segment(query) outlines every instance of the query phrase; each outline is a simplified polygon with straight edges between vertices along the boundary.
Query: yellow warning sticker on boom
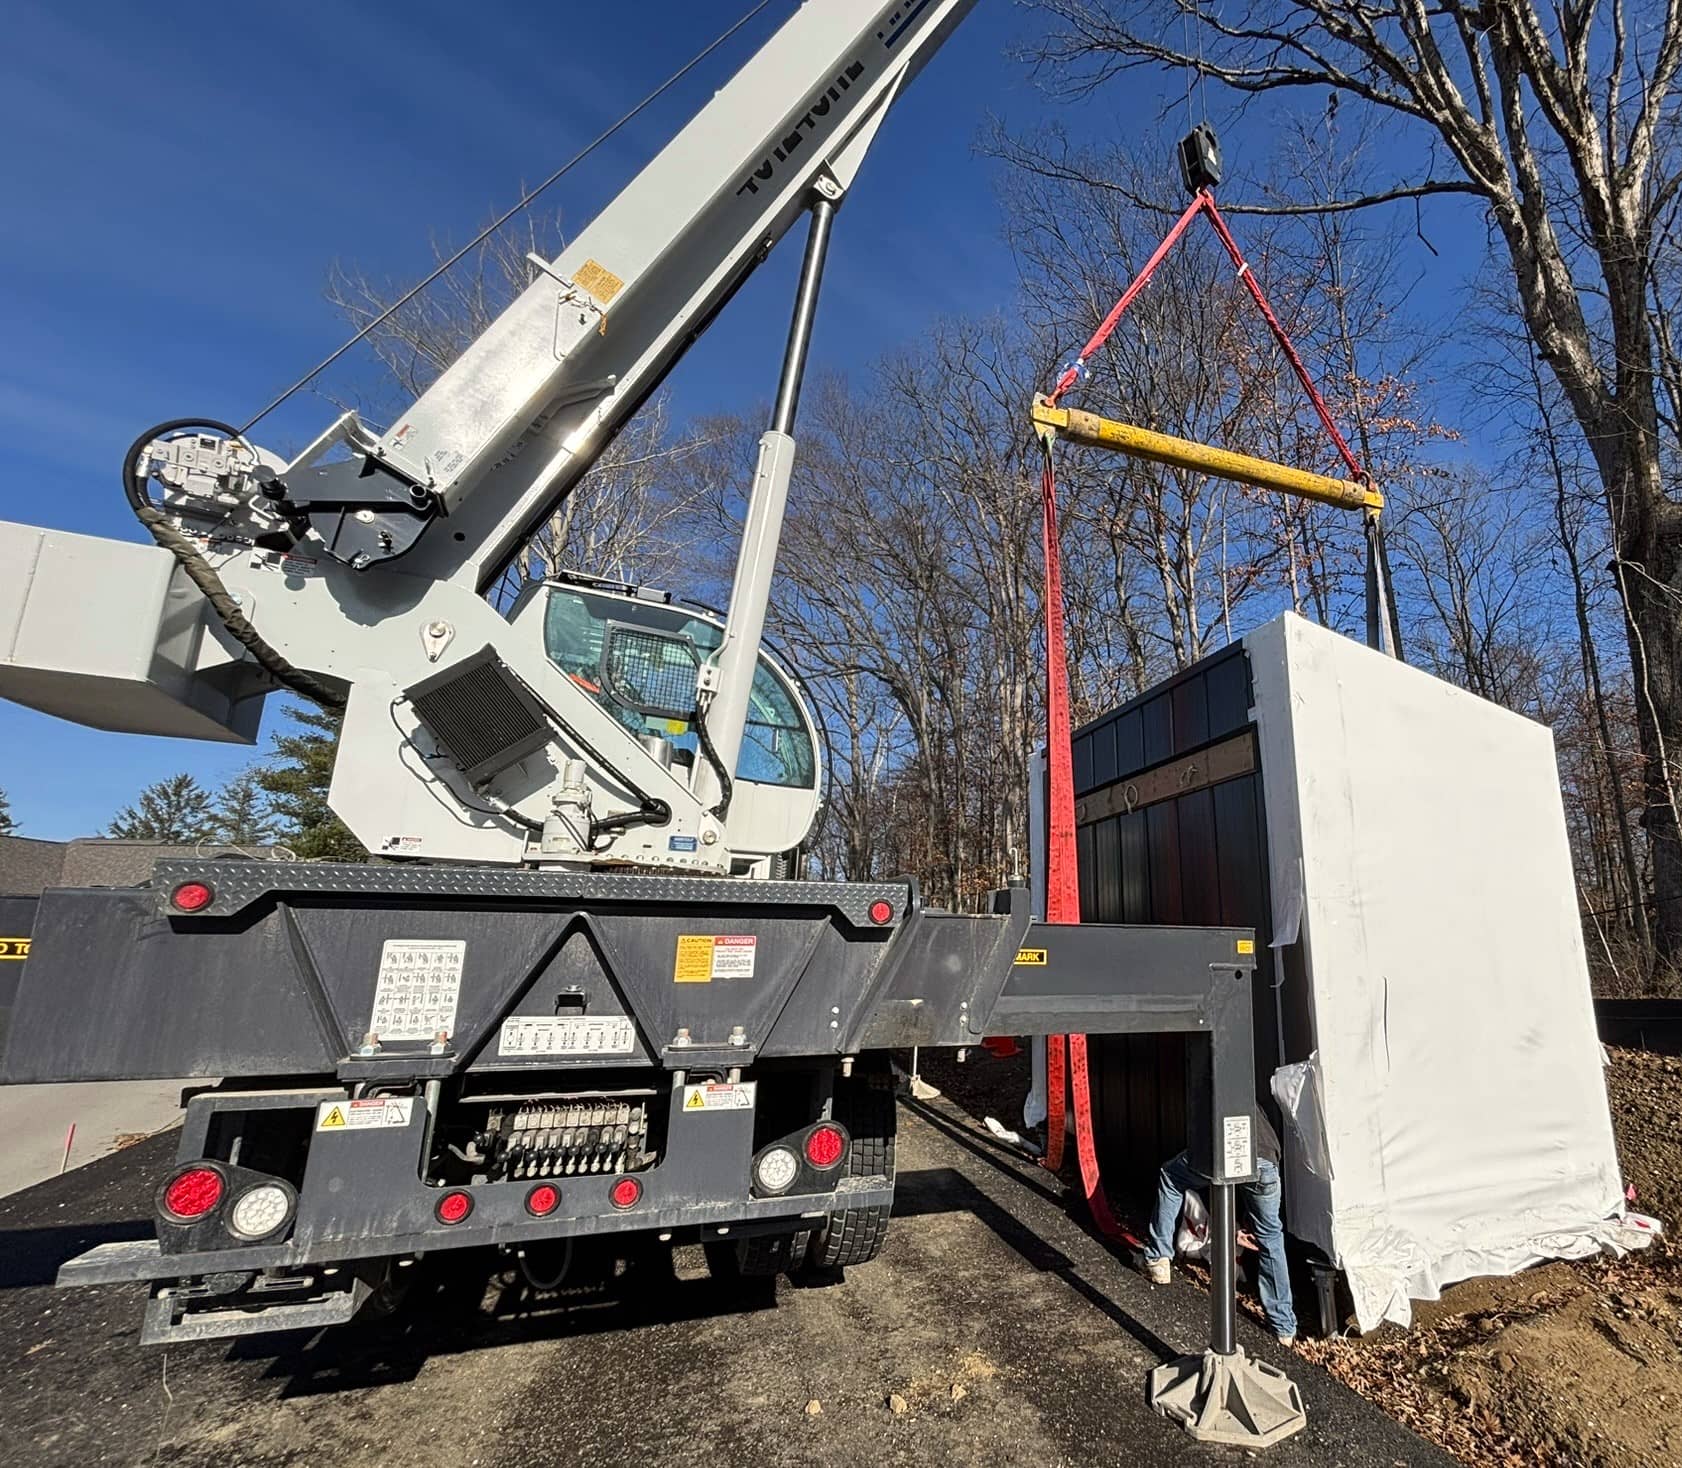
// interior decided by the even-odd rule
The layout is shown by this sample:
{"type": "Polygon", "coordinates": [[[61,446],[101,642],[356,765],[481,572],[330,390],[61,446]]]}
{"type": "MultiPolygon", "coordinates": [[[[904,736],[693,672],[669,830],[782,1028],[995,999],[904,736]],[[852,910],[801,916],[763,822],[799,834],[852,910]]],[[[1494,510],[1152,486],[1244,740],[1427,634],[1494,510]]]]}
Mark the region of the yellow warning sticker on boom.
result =
{"type": "Polygon", "coordinates": [[[588,259],[574,274],[575,283],[587,291],[604,306],[610,303],[623,288],[625,281],[592,259],[588,259]]]}
{"type": "Polygon", "coordinates": [[[0,960],[22,960],[28,958],[31,942],[31,938],[20,936],[0,937],[0,960]]]}
{"type": "Polygon", "coordinates": [[[1024,948],[1017,951],[1014,961],[1014,965],[1045,966],[1048,961],[1046,948],[1024,948]]]}
{"type": "Polygon", "coordinates": [[[342,1108],[335,1104],[319,1122],[319,1129],[340,1128],[347,1126],[346,1119],[342,1108]]]}

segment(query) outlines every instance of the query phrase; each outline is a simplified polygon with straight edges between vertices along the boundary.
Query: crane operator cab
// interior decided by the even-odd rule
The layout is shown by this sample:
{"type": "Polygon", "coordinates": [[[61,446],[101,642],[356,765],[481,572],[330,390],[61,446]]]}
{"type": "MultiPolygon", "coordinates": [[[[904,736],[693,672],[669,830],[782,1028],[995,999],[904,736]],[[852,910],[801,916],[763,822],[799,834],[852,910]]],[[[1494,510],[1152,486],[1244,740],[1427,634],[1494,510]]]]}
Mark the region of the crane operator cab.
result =
{"type": "MultiPolygon", "coordinates": [[[[697,765],[711,757],[697,710],[697,675],[703,663],[717,651],[725,634],[722,620],[696,607],[672,604],[671,594],[562,572],[558,577],[527,588],[509,620],[524,632],[537,622],[547,660],[626,729],[652,758],[691,785],[697,765]]],[[[729,822],[735,874],[777,878],[795,875],[796,852],[814,826],[821,803],[821,752],[815,720],[796,678],[762,647],[751,689],[746,727],[729,790],[729,822]]]]}

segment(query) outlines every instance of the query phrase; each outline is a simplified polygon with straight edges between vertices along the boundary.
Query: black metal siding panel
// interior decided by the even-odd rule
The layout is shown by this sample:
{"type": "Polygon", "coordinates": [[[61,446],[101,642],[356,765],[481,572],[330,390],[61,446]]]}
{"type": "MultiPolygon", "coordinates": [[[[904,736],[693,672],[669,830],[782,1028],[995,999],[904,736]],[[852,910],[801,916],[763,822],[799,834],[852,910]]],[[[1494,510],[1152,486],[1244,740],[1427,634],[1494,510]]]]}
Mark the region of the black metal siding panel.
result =
{"type": "Polygon", "coordinates": [[[1078,877],[1080,922],[1099,922],[1097,912],[1096,889],[1097,865],[1094,857],[1094,829],[1090,824],[1076,829],[1076,850],[1078,877]]]}
{"type": "MultiPolygon", "coordinates": [[[[1079,830],[1083,919],[1090,921],[1254,926],[1259,934],[1254,995],[1257,1075],[1263,1089],[1281,1054],[1274,986],[1276,955],[1269,950],[1268,880],[1259,773],[1085,825],[1079,830]]],[[[1141,1209],[1148,1205],[1159,1164],[1186,1144],[1187,1044],[1200,1042],[1177,1036],[1113,1036],[1090,1038],[1092,1094],[1101,1166],[1114,1197],[1141,1209]]],[[[1243,732],[1249,721],[1250,675],[1241,644],[1214,655],[1082,729],[1088,750],[1076,791],[1081,797],[1243,732]]],[[[1297,1030],[1286,995],[1287,1025],[1297,1030]]]]}
{"type": "Polygon", "coordinates": [[[1092,742],[1090,786],[1094,788],[1104,786],[1114,782],[1117,777],[1115,722],[1111,721],[1097,726],[1089,736],[1092,742]]]}
{"type": "Polygon", "coordinates": [[[1208,789],[1190,793],[1178,801],[1182,899],[1185,923],[1195,925],[1219,925],[1221,921],[1220,897],[1213,795],[1208,789]]]}
{"type": "Polygon", "coordinates": [[[1147,836],[1147,816],[1143,810],[1117,817],[1121,882],[1121,922],[1133,924],[1149,924],[1163,921],[1154,914],[1150,878],[1150,861],[1147,836]]]}
{"type": "Polygon", "coordinates": [[[1209,735],[1209,721],[1207,687],[1207,673],[1199,671],[1197,675],[1177,685],[1172,692],[1174,754],[1181,755],[1207,742],[1209,735]]]}
{"type": "Polygon", "coordinates": [[[1209,718],[1208,736],[1212,741],[1242,730],[1248,722],[1250,699],[1249,664],[1242,654],[1220,658],[1210,664],[1205,678],[1209,718]]]}
{"type": "Polygon", "coordinates": [[[1117,751],[1117,778],[1127,778],[1144,768],[1143,714],[1136,709],[1115,718],[1114,723],[1117,751]]]}
{"type": "Polygon", "coordinates": [[[1078,795],[1092,786],[1092,737],[1089,733],[1075,737],[1072,746],[1072,765],[1074,790],[1078,795]]]}
{"type": "Polygon", "coordinates": [[[1180,851],[1178,801],[1169,801],[1145,810],[1151,877],[1152,910],[1150,920],[1160,924],[1177,925],[1185,922],[1180,851]]]}
{"type": "Polygon", "coordinates": [[[1104,923],[1124,922],[1123,913],[1119,818],[1112,818],[1101,822],[1095,828],[1093,859],[1095,870],[1095,892],[1098,921],[1104,923]]]}
{"type": "Polygon", "coordinates": [[[1148,701],[1141,707],[1144,735],[1144,763],[1147,767],[1166,761],[1175,755],[1171,693],[1163,693],[1148,701]]]}

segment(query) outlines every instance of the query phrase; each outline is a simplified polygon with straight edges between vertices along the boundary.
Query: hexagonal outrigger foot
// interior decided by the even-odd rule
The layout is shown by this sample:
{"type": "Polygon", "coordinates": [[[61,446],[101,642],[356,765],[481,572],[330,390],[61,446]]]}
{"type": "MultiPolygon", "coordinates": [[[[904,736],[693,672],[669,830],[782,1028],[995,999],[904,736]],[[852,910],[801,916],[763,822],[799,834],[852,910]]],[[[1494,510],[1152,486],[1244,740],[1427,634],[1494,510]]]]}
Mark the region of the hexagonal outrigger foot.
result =
{"type": "Polygon", "coordinates": [[[1156,1412],[1182,1425],[1193,1439],[1203,1442],[1254,1448],[1271,1446],[1306,1426],[1306,1414],[1299,1390],[1282,1369],[1249,1357],[1240,1346],[1227,1355],[1211,1349],[1199,1356],[1184,1356],[1151,1371],[1147,1398],[1156,1412]]]}

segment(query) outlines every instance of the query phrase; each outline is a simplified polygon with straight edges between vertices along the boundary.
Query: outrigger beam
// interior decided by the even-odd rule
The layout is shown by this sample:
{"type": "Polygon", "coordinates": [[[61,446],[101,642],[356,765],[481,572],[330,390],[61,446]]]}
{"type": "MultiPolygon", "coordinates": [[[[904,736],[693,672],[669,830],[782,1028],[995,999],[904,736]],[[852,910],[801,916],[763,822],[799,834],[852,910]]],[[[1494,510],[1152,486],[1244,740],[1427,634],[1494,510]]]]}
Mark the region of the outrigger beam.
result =
{"type": "Polygon", "coordinates": [[[1156,432],[1080,410],[1050,406],[1036,396],[1031,418],[1039,435],[1051,432],[1071,442],[1115,450],[1131,457],[1284,493],[1294,497],[1375,514],[1383,510],[1383,494],[1368,485],[1326,476],[1156,432]]]}

